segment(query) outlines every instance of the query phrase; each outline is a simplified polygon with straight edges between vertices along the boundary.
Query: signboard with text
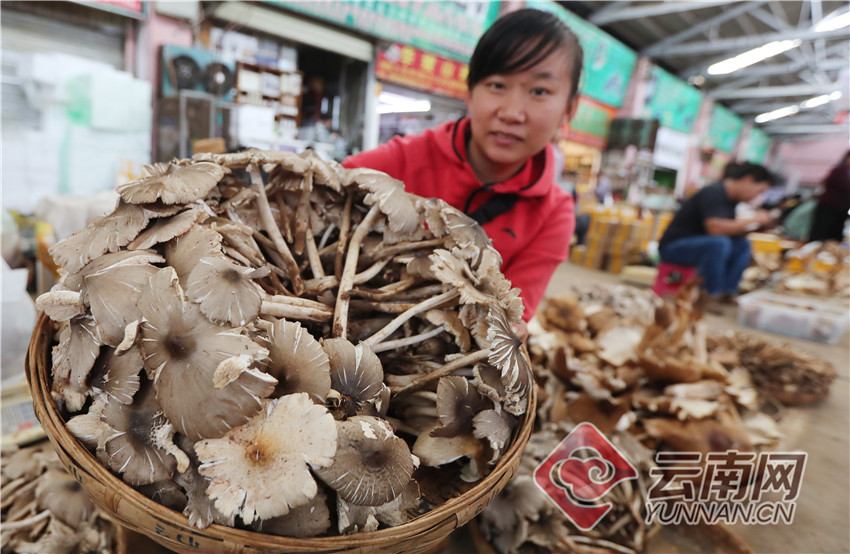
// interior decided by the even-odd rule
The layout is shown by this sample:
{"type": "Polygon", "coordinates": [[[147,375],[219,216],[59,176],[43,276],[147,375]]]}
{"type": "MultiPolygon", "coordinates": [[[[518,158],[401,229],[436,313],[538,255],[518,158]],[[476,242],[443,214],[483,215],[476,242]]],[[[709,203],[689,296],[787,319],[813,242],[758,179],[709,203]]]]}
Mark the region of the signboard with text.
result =
{"type": "Polygon", "coordinates": [[[467,94],[466,80],[469,68],[467,64],[436,56],[409,46],[395,43],[385,50],[379,50],[375,69],[376,77],[381,80],[464,100],[467,94]]]}
{"type": "Polygon", "coordinates": [[[562,130],[563,137],[567,140],[587,145],[601,150],[605,148],[607,141],[611,124],[617,113],[617,109],[603,104],[583,95],[580,97],[576,114],[570,124],[562,130]]]}
{"type": "Polygon", "coordinates": [[[763,164],[771,145],[771,141],[768,135],[763,130],[753,126],[750,130],[746,151],[745,160],[754,163],[763,164]]]}
{"type": "Polygon", "coordinates": [[[743,126],[743,120],[728,109],[721,105],[714,104],[708,134],[708,139],[712,147],[716,150],[728,153],[732,152],[737,142],[743,126]]]}
{"type": "Polygon", "coordinates": [[[468,61],[479,38],[498,16],[500,2],[450,2],[446,1],[406,2],[379,0],[329,0],[307,1],[265,0],[268,2],[296,12],[326,20],[386,40],[407,44],[426,51],[457,60],[468,61]]]}
{"type": "Polygon", "coordinates": [[[646,102],[642,112],[643,117],[659,119],[662,127],[666,127],[684,133],[689,133],[696,121],[703,95],[685,82],[656,66],[652,66],[646,89],[646,102]]]}
{"type": "Polygon", "coordinates": [[[558,16],[577,36],[584,52],[583,76],[580,88],[581,93],[607,105],[617,108],[622,105],[629,81],[637,61],[637,54],[603,31],[555,3],[547,0],[526,0],[526,7],[548,11],[558,16]]]}

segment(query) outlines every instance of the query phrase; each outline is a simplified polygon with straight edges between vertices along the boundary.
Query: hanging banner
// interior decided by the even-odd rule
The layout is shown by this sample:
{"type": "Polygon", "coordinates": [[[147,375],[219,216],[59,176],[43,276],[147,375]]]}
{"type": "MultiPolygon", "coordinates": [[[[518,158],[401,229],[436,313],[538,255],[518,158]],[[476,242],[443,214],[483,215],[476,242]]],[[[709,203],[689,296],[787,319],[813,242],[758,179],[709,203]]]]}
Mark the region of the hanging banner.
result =
{"type": "Polygon", "coordinates": [[[332,0],[310,1],[266,0],[268,2],[296,12],[326,20],[386,40],[407,44],[428,52],[465,62],[470,58],[478,39],[498,16],[500,2],[448,2],[444,1],[424,2],[399,2],[380,0],[332,0]]]}
{"type": "Polygon", "coordinates": [[[646,102],[641,116],[648,118],[655,118],[660,120],[661,126],[685,133],[690,132],[696,120],[703,97],[701,93],[686,83],[660,68],[653,65],[646,87],[646,102]]]}
{"type": "Polygon", "coordinates": [[[603,31],[552,1],[544,0],[526,0],[525,7],[547,11],[556,15],[576,34],[584,52],[583,77],[580,86],[581,93],[607,105],[617,108],[622,105],[629,81],[637,61],[637,54],[603,31]]]}
{"type": "Polygon", "coordinates": [[[602,150],[606,145],[612,120],[616,117],[617,108],[600,103],[583,95],[580,97],[576,114],[570,123],[562,128],[562,135],[565,140],[587,145],[602,150]]]}
{"type": "Polygon", "coordinates": [[[464,100],[467,95],[467,88],[466,81],[469,69],[468,65],[463,63],[437,56],[406,45],[396,43],[385,49],[378,52],[375,72],[377,79],[464,100]]]}
{"type": "Polygon", "coordinates": [[[716,150],[728,153],[732,152],[737,142],[743,127],[743,120],[738,116],[723,106],[718,104],[714,104],[708,133],[708,140],[712,147],[716,150]]]}
{"type": "Polygon", "coordinates": [[[142,0],[72,0],[77,3],[91,7],[100,9],[121,15],[131,17],[137,19],[144,19],[146,16],[146,9],[142,0]]]}
{"type": "Polygon", "coordinates": [[[748,138],[746,151],[745,160],[754,163],[763,164],[771,145],[771,140],[765,132],[756,127],[751,127],[748,138]]]}

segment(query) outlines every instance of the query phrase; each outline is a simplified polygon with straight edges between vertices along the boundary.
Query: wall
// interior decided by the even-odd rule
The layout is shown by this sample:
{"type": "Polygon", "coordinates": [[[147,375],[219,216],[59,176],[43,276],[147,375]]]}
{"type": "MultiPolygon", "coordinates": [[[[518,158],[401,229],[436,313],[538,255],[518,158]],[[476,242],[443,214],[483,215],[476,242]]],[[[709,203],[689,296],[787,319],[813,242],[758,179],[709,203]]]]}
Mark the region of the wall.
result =
{"type": "Polygon", "coordinates": [[[848,150],[849,143],[847,137],[824,140],[782,142],[776,150],[773,158],[776,164],[782,168],[782,173],[792,180],[797,180],[800,185],[814,185],[819,183],[828,172],[831,167],[835,165],[848,150]]]}

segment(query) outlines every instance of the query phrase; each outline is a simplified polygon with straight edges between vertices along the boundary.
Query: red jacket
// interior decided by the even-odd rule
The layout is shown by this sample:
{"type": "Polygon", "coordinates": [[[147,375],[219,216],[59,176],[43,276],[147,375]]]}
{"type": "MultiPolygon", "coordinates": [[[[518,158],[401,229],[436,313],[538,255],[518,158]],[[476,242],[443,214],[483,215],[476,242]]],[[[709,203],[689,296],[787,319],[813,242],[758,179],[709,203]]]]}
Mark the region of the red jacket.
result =
{"type": "Polygon", "coordinates": [[[469,120],[465,118],[455,122],[448,122],[416,136],[397,137],[373,150],[349,157],[342,164],[346,167],[366,167],[382,171],[404,182],[406,191],[420,196],[441,198],[452,206],[471,215],[494,195],[514,193],[518,198],[512,209],[481,225],[503,259],[502,271],[515,287],[520,288],[525,308],[523,319],[528,321],[533,315],[557,266],[568,258],[570,240],[575,226],[574,205],[572,197],[555,184],[554,156],[551,145],[530,160],[520,172],[505,182],[485,185],[478,180],[467,161],[466,148],[469,120]]]}

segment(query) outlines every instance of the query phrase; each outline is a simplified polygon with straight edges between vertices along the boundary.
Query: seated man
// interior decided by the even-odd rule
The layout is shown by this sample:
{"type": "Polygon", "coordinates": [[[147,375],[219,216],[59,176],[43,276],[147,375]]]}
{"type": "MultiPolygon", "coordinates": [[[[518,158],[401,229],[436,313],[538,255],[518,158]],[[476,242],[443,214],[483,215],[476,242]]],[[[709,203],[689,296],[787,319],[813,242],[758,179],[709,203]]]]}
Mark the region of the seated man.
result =
{"type": "Polygon", "coordinates": [[[752,218],[736,219],[736,207],[739,202],[750,202],[774,183],[775,178],[765,167],[756,164],[732,162],[725,167],[723,180],[706,186],[684,202],[665,231],[659,243],[659,253],[663,262],[684,266],[696,267],[698,275],[702,278],[713,309],[720,302],[730,301],[737,293],[739,281],[750,260],[750,245],[744,234],[771,225],[774,221],[774,217],[763,211],[756,212],[752,218]]]}

